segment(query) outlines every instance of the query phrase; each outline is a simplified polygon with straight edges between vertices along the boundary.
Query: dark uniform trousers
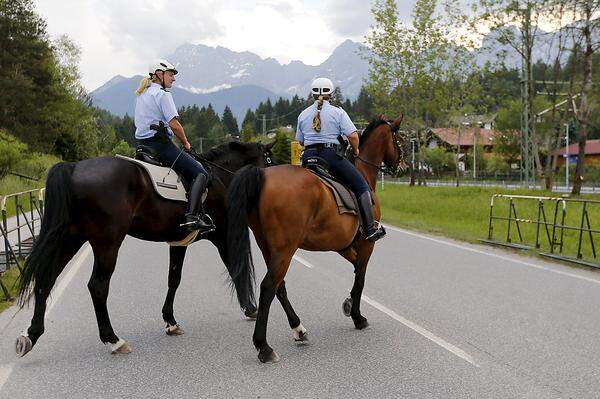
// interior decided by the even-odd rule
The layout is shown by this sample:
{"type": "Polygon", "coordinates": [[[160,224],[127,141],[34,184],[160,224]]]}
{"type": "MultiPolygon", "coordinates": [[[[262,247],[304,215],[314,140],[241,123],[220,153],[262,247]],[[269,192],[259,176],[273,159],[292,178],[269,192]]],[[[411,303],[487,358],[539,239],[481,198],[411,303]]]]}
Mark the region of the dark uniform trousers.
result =
{"type": "Polygon", "coordinates": [[[148,146],[157,151],[160,156],[163,163],[172,167],[176,172],[184,177],[188,182],[192,183],[200,173],[208,177],[208,173],[200,163],[194,159],[191,155],[184,151],[182,152],[170,139],[164,138],[159,134],[158,137],[152,137],[147,139],[137,140],[138,144],[148,146]]]}
{"type": "Polygon", "coordinates": [[[327,161],[329,165],[331,173],[352,191],[358,199],[364,192],[370,192],[370,188],[367,182],[363,176],[352,163],[338,155],[333,148],[316,149],[306,148],[302,156],[303,160],[307,157],[314,156],[320,157],[327,161]]]}

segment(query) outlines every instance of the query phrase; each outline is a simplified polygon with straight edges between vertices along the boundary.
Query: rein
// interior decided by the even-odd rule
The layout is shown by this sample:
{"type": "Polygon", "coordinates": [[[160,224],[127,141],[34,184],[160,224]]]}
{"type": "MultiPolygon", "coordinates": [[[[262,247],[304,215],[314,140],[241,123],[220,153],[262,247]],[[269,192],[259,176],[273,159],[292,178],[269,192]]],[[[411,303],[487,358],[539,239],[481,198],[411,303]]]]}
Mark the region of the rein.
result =
{"type": "MultiPolygon", "coordinates": [[[[192,148],[189,153],[197,160],[204,163],[219,169],[233,176],[236,172],[230,170],[218,164],[203,157],[194,150],[192,148]]],[[[272,166],[273,161],[268,153],[264,151],[263,156],[267,167],[272,166]]]]}

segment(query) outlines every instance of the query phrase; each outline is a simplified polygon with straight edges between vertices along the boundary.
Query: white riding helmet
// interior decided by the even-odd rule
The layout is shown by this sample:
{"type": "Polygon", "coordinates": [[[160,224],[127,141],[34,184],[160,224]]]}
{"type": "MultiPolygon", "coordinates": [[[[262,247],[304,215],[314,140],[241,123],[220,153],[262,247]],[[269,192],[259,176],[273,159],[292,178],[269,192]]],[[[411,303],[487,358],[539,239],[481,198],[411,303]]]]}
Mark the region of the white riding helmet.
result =
{"type": "Polygon", "coordinates": [[[176,75],[178,72],[173,64],[168,61],[163,59],[159,59],[154,63],[149,66],[149,75],[151,76],[156,73],[155,72],[159,70],[165,72],[170,70],[171,71],[176,75]]]}
{"type": "Polygon", "coordinates": [[[334,84],[330,79],[321,77],[314,80],[311,87],[311,91],[314,96],[327,95],[332,95],[334,88],[334,84]]]}

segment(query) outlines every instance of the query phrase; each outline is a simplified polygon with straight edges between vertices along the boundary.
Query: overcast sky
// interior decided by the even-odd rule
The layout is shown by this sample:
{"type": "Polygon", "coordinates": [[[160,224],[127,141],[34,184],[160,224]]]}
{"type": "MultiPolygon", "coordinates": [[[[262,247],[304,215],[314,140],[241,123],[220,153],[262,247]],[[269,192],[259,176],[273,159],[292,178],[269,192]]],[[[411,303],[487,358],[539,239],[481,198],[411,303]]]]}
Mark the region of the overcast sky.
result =
{"type": "MultiPolygon", "coordinates": [[[[128,76],[146,73],[147,66],[153,59],[163,57],[173,52],[176,47],[187,42],[215,46],[220,45],[235,51],[252,51],[264,58],[272,57],[284,64],[296,59],[315,66],[324,61],[336,46],[348,39],[362,42],[372,22],[370,11],[370,0],[169,0],[36,0],[36,11],[47,21],[49,34],[54,37],[65,33],[78,44],[82,51],[80,68],[85,88],[93,90],[117,74],[128,76]]],[[[415,0],[398,0],[404,20],[408,20],[415,0]]]]}

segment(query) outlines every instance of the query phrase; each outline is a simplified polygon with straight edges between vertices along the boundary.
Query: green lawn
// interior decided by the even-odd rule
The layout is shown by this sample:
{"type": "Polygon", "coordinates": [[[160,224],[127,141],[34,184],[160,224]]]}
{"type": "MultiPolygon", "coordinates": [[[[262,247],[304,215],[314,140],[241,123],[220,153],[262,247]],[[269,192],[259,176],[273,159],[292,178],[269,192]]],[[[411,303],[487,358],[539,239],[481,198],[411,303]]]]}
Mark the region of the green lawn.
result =
{"type": "MultiPolygon", "coordinates": [[[[14,266],[6,272],[0,276],[0,279],[4,285],[8,290],[13,299],[15,299],[17,292],[17,284],[16,284],[19,274],[18,268],[14,266]]],[[[3,291],[2,291],[0,287],[0,312],[1,312],[10,306],[14,301],[6,301],[3,291]]]]}
{"type": "MultiPolygon", "coordinates": [[[[558,194],[536,190],[510,190],[497,187],[424,187],[387,184],[384,191],[379,190],[378,195],[381,202],[384,222],[401,227],[437,234],[469,242],[475,242],[488,236],[490,201],[493,194],[503,194],[560,197],[558,194]]],[[[535,200],[515,200],[515,207],[519,219],[537,220],[538,204],[535,200]]],[[[565,226],[579,226],[582,214],[581,204],[568,203],[565,226]]],[[[577,253],[578,233],[565,231],[563,255],[575,257],[577,253]]],[[[534,245],[536,240],[536,225],[529,223],[519,223],[524,244],[534,245]]],[[[494,220],[493,240],[506,241],[507,221],[494,220]]],[[[600,204],[594,204],[588,209],[591,228],[600,230],[600,204]]],[[[494,215],[507,217],[509,208],[507,199],[495,199],[494,215]]],[[[582,250],[584,259],[593,260],[589,236],[584,236],[582,250]]],[[[540,233],[541,250],[535,252],[549,252],[550,248],[545,230],[541,228],[540,233]]],[[[551,224],[554,214],[554,204],[548,203],[544,207],[547,219],[551,224]]],[[[520,243],[514,221],[511,228],[512,243],[520,243]]],[[[600,200],[598,195],[586,195],[581,198],[600,200]]],[[[600,234],[594,234],[596,247],[600,246],[600,234]]],[[[599,257],[595,262],[600,263],[599,257]]]]}

